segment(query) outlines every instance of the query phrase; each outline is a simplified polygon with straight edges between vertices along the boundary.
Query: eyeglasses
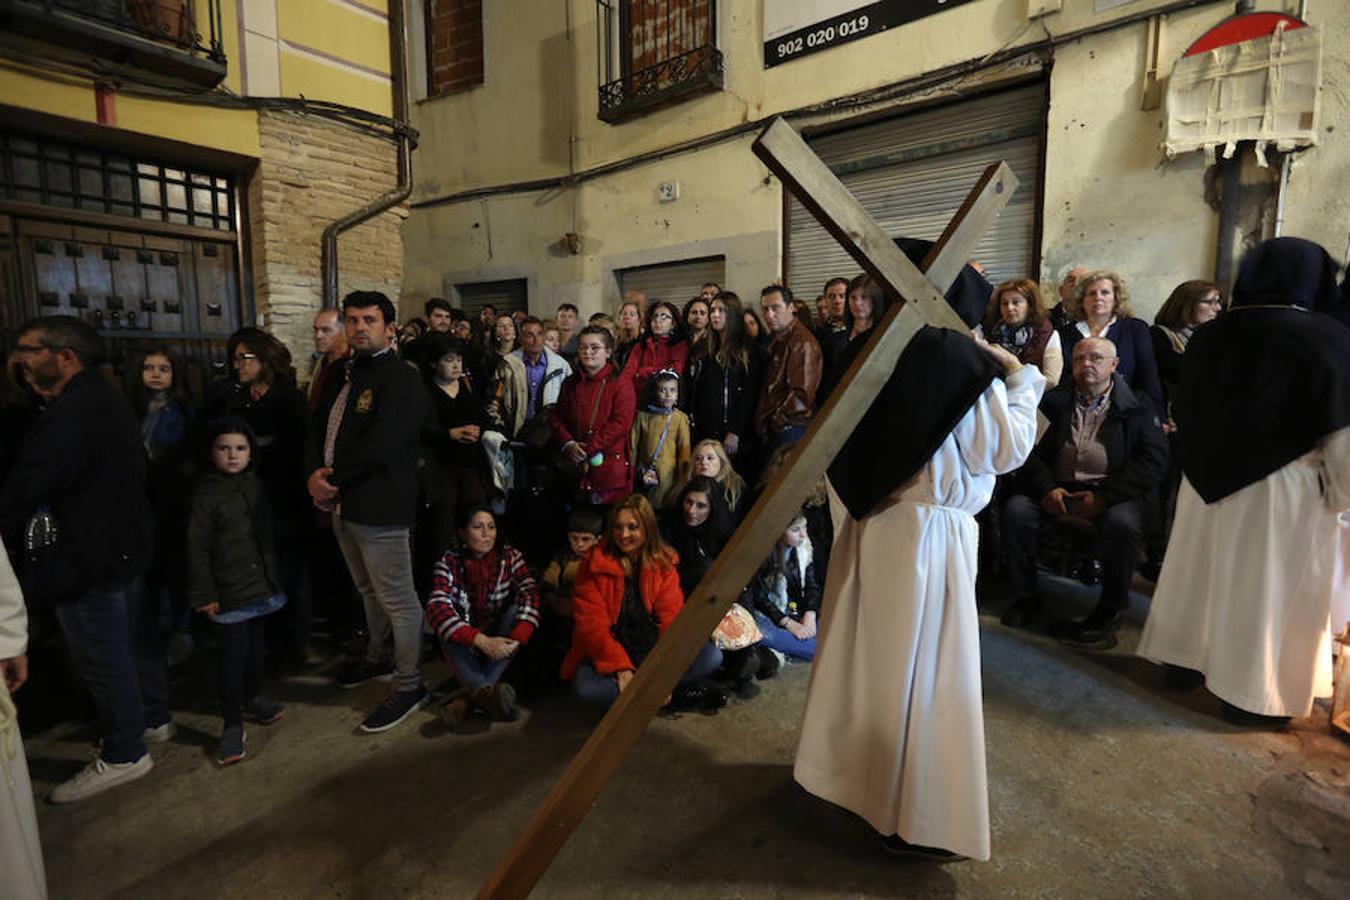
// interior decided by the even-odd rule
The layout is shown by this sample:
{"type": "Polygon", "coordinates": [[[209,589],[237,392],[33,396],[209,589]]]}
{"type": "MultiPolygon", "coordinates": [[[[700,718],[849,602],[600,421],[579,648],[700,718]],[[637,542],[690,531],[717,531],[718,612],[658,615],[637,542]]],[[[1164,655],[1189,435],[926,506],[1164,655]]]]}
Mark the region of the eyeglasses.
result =
{"type": "Polygon", "coordinates": [[[673,316],[667,312],[662,312],[652,315],[652,321],[673,321],[673,316]]]}
{"type": "Polygon", "coordinates": [[[247,361],[259,359],[258,355],[250,352],[235,354],[232,361],[237,364],[247,361]]]}
{"type": "Polygon", "coordinates": [[[604,344],[591,344],[578,344],[578,354],[598,353],[602,352],[606,349],[604,344]]]}

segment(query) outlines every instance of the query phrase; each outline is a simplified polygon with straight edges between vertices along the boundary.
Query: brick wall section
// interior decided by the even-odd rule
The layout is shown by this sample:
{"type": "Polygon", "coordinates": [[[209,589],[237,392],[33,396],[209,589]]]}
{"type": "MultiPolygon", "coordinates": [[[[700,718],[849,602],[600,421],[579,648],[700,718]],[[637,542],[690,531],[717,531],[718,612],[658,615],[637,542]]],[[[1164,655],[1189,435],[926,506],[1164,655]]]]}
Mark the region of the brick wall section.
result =
{"type": "Polygon", "coordinates": [[[482,0],[423,0],[426,4],[428,76],[428,96],[442,96],[482,84],[484,80],[484,53],[482,0]]]}
{"type": "Polygon", "coordinates": [[[713,29],[714,0],[648,0],[631,4],[631,63],[633,72],[645,69],[701,47],[715,44],[713,29]]]}
{"type": "MultiPolygon", "coordinates": [[[[260,111],[261,159],[247,189],[254,292],[257,313],[266,315],[266,327],[287,344],[295,358],[301,379],[307,377],[307,361],[312,350],[312,315],[322,306],[321,235],[327,225],[393,188],[397,180],[396,144],[322,118],[284,112],[260,111]]],[[[404,203],[339,236],[339,296],[356,289],[382,290],[397,304],[402,279],[403,253],[401,226],[409,211],[404,203]]]]}

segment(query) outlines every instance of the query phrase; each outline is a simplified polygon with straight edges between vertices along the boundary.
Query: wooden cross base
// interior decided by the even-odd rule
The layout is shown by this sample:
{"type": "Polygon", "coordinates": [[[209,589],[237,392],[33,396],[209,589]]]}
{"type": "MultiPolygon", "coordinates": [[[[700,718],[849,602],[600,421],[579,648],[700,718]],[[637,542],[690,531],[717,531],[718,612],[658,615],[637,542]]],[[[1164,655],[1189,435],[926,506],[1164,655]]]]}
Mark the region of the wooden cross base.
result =
{"type": "Polygon", "coordinates": [[[905,346],[927,324],[970,333],[942,296],[972,255],[979,237],[1010,199],[1018,181],[1004,162],[990,165],[923,263],[923,273],[904,255],[786,121],[777,119],[765,129],[752,149],[868,273],[875,277],[892,296],[908,302],[892,304],[863,349],[777,474],[622,693],[479,893],[480,898],[524,898],[533,889],[725,614],[771,550],[789,520],[801,506],[892,373],[905,346]]]}

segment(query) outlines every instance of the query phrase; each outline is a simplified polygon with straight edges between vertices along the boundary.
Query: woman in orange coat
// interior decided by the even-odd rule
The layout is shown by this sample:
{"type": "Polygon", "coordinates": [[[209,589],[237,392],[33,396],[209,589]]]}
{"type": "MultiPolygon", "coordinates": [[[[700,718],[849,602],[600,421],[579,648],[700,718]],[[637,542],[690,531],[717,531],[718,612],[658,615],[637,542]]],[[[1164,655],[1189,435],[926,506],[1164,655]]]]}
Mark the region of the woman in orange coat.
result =
{"type": "MultiPolygon", "coordinates": [[[[575,623],[571,648],[562,666],[561,677],[572,680],[576,695],[585,702],[609,706],[629,684],[637,668],[681,609],[684,600],[676,568],[677,556],[660,537],[655,514],[646,498],[634,493],[612,509],[604,542],[593,548],[581,562],[573,589],[575,623]]],[[[722,652],[709,643],[704,646],[680,682],[688,686],[710,676],[721,664],[722,652]]]]}

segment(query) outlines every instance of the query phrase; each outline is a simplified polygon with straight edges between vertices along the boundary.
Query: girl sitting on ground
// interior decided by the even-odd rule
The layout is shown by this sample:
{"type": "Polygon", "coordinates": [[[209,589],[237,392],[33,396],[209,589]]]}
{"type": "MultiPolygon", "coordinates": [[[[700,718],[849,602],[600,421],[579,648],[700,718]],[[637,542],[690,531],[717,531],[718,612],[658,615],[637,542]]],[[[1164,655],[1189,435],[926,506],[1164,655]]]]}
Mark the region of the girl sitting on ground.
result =
{"type": "Polygon", "coordinates": [[[459,517],[460,548],[446,551],[434,567],[432,592],[426,607],[426,621],[439,640],[444,656],[457,675],[461,688],[442,709],[442,720],[452,728],[461,724],[475,707],[500,722],[515,718],[515,690],[500,679],[522,646],[529,641],[539,623],[539,602],[537,585],[521,554],[509,544],[498,545],[497,520],[488,506],[469,506],[459,517]]]}
{"type": "Polygon", "coordinates": [[[813,564],[812,545],[807,532],[806,517],[800,513],[794,517],[747,589],[757,623],[764,637],[764,645],[789,657],[807,660],[814,659],[821,590],[813,564]]]}
{"type": "Polygon", "coordinates": [[[188,604],[212,620],[222,647],[220,686],[224,726],[215,761],[223,767],[245,758],[244,714],[261,724],[270,725],[282,717],[284,706],[261,696],[264,656],[264,624],[267,617],[286,605],[275,548],[272,513],[256,471],[257,439],[242,418],[228,417],[214,421],[207,431],[210,468],[199,480],[192,498],[187,527],[188,604]]]}

